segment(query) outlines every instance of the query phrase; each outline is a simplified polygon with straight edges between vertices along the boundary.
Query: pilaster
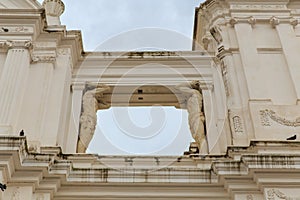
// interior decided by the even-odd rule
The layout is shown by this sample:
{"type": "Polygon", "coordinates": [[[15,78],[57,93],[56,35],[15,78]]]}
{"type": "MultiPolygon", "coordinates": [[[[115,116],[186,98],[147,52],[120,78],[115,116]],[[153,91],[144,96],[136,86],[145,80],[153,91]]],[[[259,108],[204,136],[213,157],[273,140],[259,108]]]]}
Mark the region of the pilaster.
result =
{"type": "Polygon", "coordinates": [[[16,40],[14,41],[7,41],[4,43],[8,50],[7,57],[1,74],[0,81],[0,95],[1,93],[0,102],[0,125],[1,127],[0,134],[19,134],[15,128],[17,117],[20,113],[20,108],[21,104],[24,94],[25,90],[24,86],[27,80],[30,62],[30,49],[32,45],[31,41],[25,40],[16,40]]]}
{"type": "Polygon", "coordinates": [[[66,142],[66,152],[69,153],[76,153],[77,143],[79,135],[80,116],[81,114],[82,102],[83,90],[85,89],[86,85],[85,83],[73,83],[71,87],[72,87],[71,93],[72,97],[71,109],[71,113],[69,125],[68,139],[66,142]]]}
{"type": "Polygon", "coordinates": [[[67,113],[69,105],[70,91],[72,71],[71,55],[70,51],[67,47],[67,53],[63,54],[59,53],[60,51],[60,47],[57,51],[57,55],[54,68],[51,77],[49,88],[49,92],[47,96],[47,108],[45,111],[45,117],[43,121],[43,126],[42,130],[43,134],[41,138],[42,144],[44,146],[55,146],[57,145],[62,146],[64,142],[62,141],[65,136],[68,125],[67,113]]]}
{"type": "Polygon", "coordinates": [[[290,88],[290,92],[294,94],[295,98],[295,101],[290,103],[291,104],[296,104],[300,99],[300,67],[299,69],[300,58],[298,53],[300,50],[300,42],[298,38],[296,37],[295,28],[298,24],[298,20],[292,17],[282,19],[277,17],[271,17],[270,22],[271,26],[276,29],[278,35],[282,46],[283,53],[286,59],[287,64],[288,66],[287,71],[289,71],[290,77],[293,83],[293,88],[290,88]]]}

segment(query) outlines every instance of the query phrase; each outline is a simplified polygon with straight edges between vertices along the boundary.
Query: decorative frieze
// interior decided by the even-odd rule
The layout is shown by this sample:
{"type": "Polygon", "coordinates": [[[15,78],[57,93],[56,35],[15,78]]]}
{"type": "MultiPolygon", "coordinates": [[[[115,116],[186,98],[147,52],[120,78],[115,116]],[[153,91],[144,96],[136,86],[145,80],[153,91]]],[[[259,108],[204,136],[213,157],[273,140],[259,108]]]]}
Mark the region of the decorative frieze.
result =
{"type": "Polygon", "coordinates": [[[274,17],[276,16],[271,17],[269,20],[265,18],[261,18],[251,16],[247,17],[234,17],[230,18],[227,22],[229,24],[233,27],[237,24],[240,23],[249,23],[253,28],[257,21],[260,21],[264,23],[268,21],[269,21],[270,25],[274,28],[281,23],[290,24],[295,27],[295,25],[296,27],[299,23],[297,19],[292,17],[284,18],[274,17]]]}
{"type": "Polygon", "coordinates": [[[50,63],[54,63],[56,60],[56,55],[55,51],[49,51],[47,52],[33,52],[32,55],[32,62],[34,63],[39,62],[50,63]]]}
{"type": "Polygon", "coordinates": [[[286,5],[270,5],[266,4],[262,5],[256,4],[234,4],[236,5],[232,5],[231,4],[230,9],[235,10],[264,10],[262,11],[269,10],[280,10],[287,9],[286,5]]]}
{"type": "Polygon", "coordinates": [[[276,122],[281,125],[285,126],[294,127],[299,127],[300,125],[300,117],[299,117],[294,120],[289,120],[284,117],[277,115],[275,111],[266,109],[267,110],[262,110],[260,111],[261,125],[264,126],[271,126],[271,124],[270,119],[275,122],[276,122]]]}
{"type": "Polygon", "coordinates": [[[34,33],[33,27],[27,26],[0,26],[0,34],[3,33],[23,33],[21,34],[26,33],[34,33]]]}

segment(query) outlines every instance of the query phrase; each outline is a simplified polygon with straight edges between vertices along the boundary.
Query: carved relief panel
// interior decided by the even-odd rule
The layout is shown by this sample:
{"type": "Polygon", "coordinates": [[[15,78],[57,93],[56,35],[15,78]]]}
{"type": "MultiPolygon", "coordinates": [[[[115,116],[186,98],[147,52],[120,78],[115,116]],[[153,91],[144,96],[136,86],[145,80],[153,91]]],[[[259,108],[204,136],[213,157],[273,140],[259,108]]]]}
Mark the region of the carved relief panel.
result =
{"type": "Polygon", "coordinates": [[[295,188],[291,189],[283,188],[266,188],[265,191],[265,199],[270,200],[300,200],[300,190],[295,188]]]}
{"type": "Polygon", "coordinates": [[[251,109],[251,113],[254,125],[256,139],[271,140],[273,139],[278,140],[286,140],[291,137],[295,139],[292,140],[299,140],[300,132],[300,111],[299,106],[295,105],[296,106],[279,106],[255,104],[250,104],[251,109]]]}

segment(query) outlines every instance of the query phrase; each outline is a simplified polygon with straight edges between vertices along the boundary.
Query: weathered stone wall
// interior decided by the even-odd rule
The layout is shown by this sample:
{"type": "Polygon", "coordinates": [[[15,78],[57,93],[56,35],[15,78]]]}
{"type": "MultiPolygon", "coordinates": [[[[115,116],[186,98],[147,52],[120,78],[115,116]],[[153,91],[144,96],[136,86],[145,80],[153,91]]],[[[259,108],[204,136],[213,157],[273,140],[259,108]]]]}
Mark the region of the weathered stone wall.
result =
{"type": "Polygon", "coordinates": [[[252,1],[235,1],[211,0],[202,4],[198,10],[196,15],[197,23],[195,37],[196,41],[206,47],[207,51],[218,58],[218,67],[222,73],[227,95],[227,104],[233,140],[233,145],[248,145],[251,139],[269,139],[284,140],[296,134],[298,139],[300,128],[298,123],[300,114],[299,103],[300,87],[299,79],[300,73],[298,65],[299,61],[298,53],[300,50],[299,27],[298,23],[299,19],[299,11],[300,7],[298,1],[271,1],[267,0],[254,2],[252,1]]]}

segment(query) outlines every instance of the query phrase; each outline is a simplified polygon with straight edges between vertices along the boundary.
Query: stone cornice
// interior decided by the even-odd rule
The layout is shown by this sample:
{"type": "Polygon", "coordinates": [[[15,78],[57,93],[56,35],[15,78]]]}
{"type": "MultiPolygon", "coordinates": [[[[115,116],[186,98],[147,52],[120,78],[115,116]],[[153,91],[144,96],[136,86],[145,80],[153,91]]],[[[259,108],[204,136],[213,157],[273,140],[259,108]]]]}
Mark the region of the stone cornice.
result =
{"type": "MultiPolygon", "coordinates": [[[[168,169],[183,171],[190,170],[198,171],[205,174],[211,169],[215,169],[214,174],[219,175],[232,175],[233,169],[245,173],[255,166],[256,169],[272,169],[276,166],[277,169],[300,169],[299,163],[300,159],[300,142],[286,141],[252,141],[250,147],[229,147],[227,155],[218,156],[193,154],[182,156],[140,156],[136,155],[128,156],[100,156],[89,154],[72,154],[64,155],[58,147],[41,147],[41,153],[32,153],[28,152],[27,142],[25,137],[8,137],[0,136],[0,151],[4,153],[6,151],[19,151],[19,153],[22,163],[26,163],[26,166],[39,164],[50,167],[52,173],[58,168],[62,169],[62,163],[66,164],[66,169],[71,170],[75,167],[69,168],[70,165],[79,166],[83,171],[86,166],[90,166],[89,169],[103,169],[103,167],[109,170],[119,169],[120,170],[128,170],[129,172],[134,169],[153,171],[163,169],[163,170],[168,169]],[[200,168],[196,166],[202,162],[211,163],[211,167],[200,168]],[[168,160],[168,165],[158,166],[157,159],[162,163],[168,160]],[[185,167],[176,167],[175,162],[183,162],[185,167]],[[286,148],[293,149],[293,154],[286,154],[286,148]],[[138,166],[142,160],[147,161],[147,165],[138,166]],[[275,153],[271,153],[275,147],[278,150],[282,149],[282,153],[279,151],[275,153]],[[124,168],[128,163],[129,158],[131,161],[130,168],[124,168]],[[265,149],[264,153],[256,152],[260,149],[265,149]],[[223,169],[221,174],[218,172],[221,167],[223,169]],[[242,165],[245,170],[240,170],[242,165]],[[239,155],[239,159],[236,159],[236,155],[239,155]],[[114,163],[109,167],[109,163],[114,163]],[[271,152],[267,152],[269,148],[271,152]],[[86,163],[82,165],[79,163],[86,163]]],[[[64,174],[69,174],[70,172],[64,174]]]]}
{"type": "MultiPolygon", "coordinates": [[[[125,183],[129,187],[144,187],[145,191],[148,187],[154,187],[160,185],[160,187],[179,187],[182,189],[186,187],[191,188],[195,187],[201,191],[205,188],[206,193],[209,188],[214,191],[214,194],[210,193],[210,197],[214,199],[224,198],[224,186],[230,192],[238,191],[250,188],[257,191],[271,184],[279,185],[278,180],[282,179],[282,176],[291,176],[295,178],[284,182],[284,186],[291,185],[300,184],[299,178],[300,172],[300,143],[295,141],[252,141],[250,147],[229,147],[227,155],[205,155],[193,154],[182,156],[100,156],[88,154],[63,154],[60,148],[54,147],[41,147],[41,153],[32,153],[28,151],[26,137],[8,137],[0,136],[0,150],[1,158],[0,169],[6,178],[2,181],[10,186],[26,184],[28,186],[33,185],[35,190],[49,193],[52,195],[59,190],[55,195],[64,195],[64,198],[71,198],[75,199],[80,197],[80,191],[84,192],[87,184],[94,192],[93,186],[97,189],[100,184],[105,184],[106,188],[113,186],[114,191],[120,182],[125,183]],[[66,189],[74,188],[78,192],[70,193],[61,193],[66,189]],[[233,181],[237,176],[240,181],[238,185],[233,181]],[[221,190],[216,190],[216,185],[219,185],[221,190]],[[263,175],[268,171],[269,178],[263,175]]],[[[200,194],[192,193],[188,193],[196,198],[200,194]]]]}

